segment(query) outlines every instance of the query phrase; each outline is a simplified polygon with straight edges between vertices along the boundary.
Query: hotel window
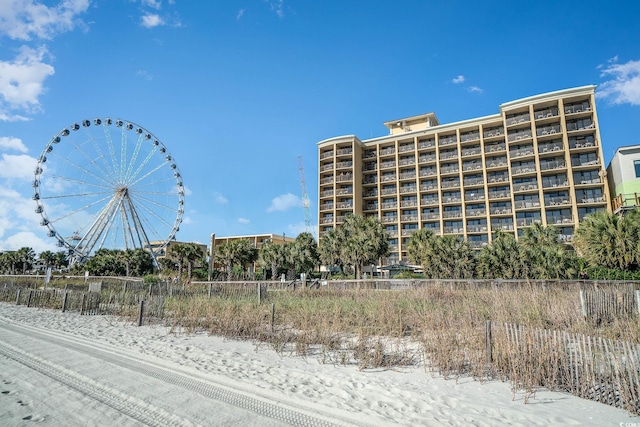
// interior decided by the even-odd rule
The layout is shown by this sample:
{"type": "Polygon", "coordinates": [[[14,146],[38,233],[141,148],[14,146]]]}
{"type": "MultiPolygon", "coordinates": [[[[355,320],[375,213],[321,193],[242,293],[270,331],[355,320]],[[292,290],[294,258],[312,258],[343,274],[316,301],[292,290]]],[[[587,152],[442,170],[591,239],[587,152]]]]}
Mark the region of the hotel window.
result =
{"type": "Polygon", "coordinates": [[[640,160],[634,160],[634,164],[635,174],[636,178],[640,178],[640,160]]]}

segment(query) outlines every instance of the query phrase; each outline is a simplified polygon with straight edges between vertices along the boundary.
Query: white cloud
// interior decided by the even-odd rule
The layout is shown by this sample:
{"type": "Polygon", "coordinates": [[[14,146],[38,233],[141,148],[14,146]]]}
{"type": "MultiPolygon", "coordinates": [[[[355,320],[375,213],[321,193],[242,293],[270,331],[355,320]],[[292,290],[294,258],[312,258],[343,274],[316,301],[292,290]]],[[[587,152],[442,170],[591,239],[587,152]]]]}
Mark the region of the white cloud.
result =
{"type": "Polygon", "coordinates": [[[153,80],[153,76],[148,72],[144,70],[138,70],[136,73],[136,75],[141,77],[148,81],[149,81],[153,80]]]}
{"type": "Polygon", "coordinates": [[[49,76],[54,74],[54,68],[43,61],[47,51],[43,48],[36,50],[23,46],[15,59],[11,61],[0,61],[0,117],[11,118],[15,121],[24,119],[20,116],[15,116],[12,110],[22,110],[28,112],[40,110],[39,97],[44,91],[43,81],[49,76]]]}
{"type": "Polygon", "coordinates": [[[290,193],[285,193],[287,194],[280,195],[272,199],[271,205],[267,208],[267,212],[286,211],[292,208],[297,207],[302,207],[302,202],[301,198],[295,195],[290,193]]]}
{"type": "Polygon", "coordinates": [[[34,170],[37,163],[36,159],[27,155],[16,155],[2,154],[0,161],[0,177],[10,179],[19,179],[32,180],[34,176],[34,170]]]}
{"type": "Polygon", "coordinates": [[[142,17],[142,21],[141,25],[146,28],[151,28],[165,24],[165,22],[159,15],[155,14],[147,14],[143,16],[142,17]]]}
{"type": "Polygon", "coordinates": [[[76,26],[84,24],[76,17],[88,10],[89,0],[64,0],[53,6],[48,6],[39,1],[33,0],[0,0],[0,34],[7,35],[10,39],[29,40],[35,37],[41,39],[51,39],[57,34],[73,30],[76,26]]]}
{"type": "Polygon", "coordinates": [[[469,86],[468,89],[469,92],[476,93],[483,93],[484,90],[483,89],[476,86],[469,86]]]}
{"type": "Polygon", "coordinates": [[[214,199],[217,203],[222,204],[227,204],[228,202],[228,201],[221,193],[217,192],[215,192],[214,195],[214,199]]]}
{"type": "Polygon", "coordinates": [[[284,0],[263,0],[268,3],[270,8],[279,18],[283,18],[284,16],[284,0]]]}
{"type": "Polygon", "coordinates": [[[20,151],[18,152],[26,153],[28,150],[23,143],[21,139],[13,137],[0,137],[0,149],[7,150],[20,151]]]}
{"type": "Polygon", "coordinates": [[[162,1],[160,0],[143,0],[142,3],[144,5],[152,8],[158,10],[160,10],[162,5],[162,1]]]}
{"type": "Polygon", "coordinates": [[[238,222],[242,224],[249,224],[251,220],[244,218],[241,217],[237,219],[238,222]]]}
{"type": "Polygon", "coordinates": [[[49,250],[55,253],[56,252],[62,250],[53,243],[56,240],[52,239],[44,240],[31,231],[20,231],[3,240],[0,240],[0,251],[10,251],[17,250],[23,247],[29,247],[33,249],[36,254],[49,250]]]}
{"type": "Polygon", "coordinates": [[[34,231],[38,230],[43,228],[39,225],[40,220],[40,216],[34,212],[35,204],[31,199],[23,196],[17,191],[4,184],[0,186],[0,251],[11,250],[15,250],[25,246],[33,248],[37,253],[46,250],[50,250],[55,251],[60,249],[55,244],[55,239],[44,239],[38,236],[34,231]]]}
{"type": "Polygon", "coordinates": [[[193,224],[195,222],[188,216],[184,216],[182,220],[182,224],[187,225],[193,224]]]}
{"type": "Polygon", "coordinates": [[[459,75],[451,80],[455,84],[463,83],[465,81],[465,77],[463,75],[459,75]]]}
{"type": "Polygon", "coordinates": [[[317,224],[313,225],[310,225],[309,229],[307,229],[305,222],[300,222],[295,224],[289,224],[287,227],[288,233],[286,234],[293,237],[298,235],[303,232],[311,232],[317,242],[317,224]]]}
{"type": "Polygon", "coordinates": [[[243,16],[245,12],[245,9],[240,9],[237,14],[236,19],[236,20],[240,20],[243,16]]]}
{"type": "Polygon", "coordinates": [[[601,84],[596,94],[601,98],[607,99],[614,104],[623,104],[640,105],[640,60],[632,61],[622,64],[617,63],[617,56],[608,61],[609,65],[601,67],[601,78],[611,78],[601,84]]]}

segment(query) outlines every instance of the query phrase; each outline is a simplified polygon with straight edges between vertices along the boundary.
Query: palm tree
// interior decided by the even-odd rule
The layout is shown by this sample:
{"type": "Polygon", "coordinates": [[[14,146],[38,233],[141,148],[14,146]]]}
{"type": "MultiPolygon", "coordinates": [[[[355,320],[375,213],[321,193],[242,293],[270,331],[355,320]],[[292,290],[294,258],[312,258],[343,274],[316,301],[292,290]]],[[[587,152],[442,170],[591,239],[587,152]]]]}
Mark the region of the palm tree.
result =
{"type": "Polygon", "coordinates": [[[171,246],[171,256],[176,262],[178,269],[178,278],[182,279],[183,268],[185,260],[190,250],[187,245],[178,243],[171,246]]]}
{"type": "Polygon", "coordinates": [[[421,263],[426,277],[445,279],[454,279],[469,278],[473,276],[475,265],[475,260],[473,252],[468,242],[454,235],[436,236],[428,230],[423,232],[417,232],[417,238],[411,246],[412,258],[420,257],[421,263]]]}
{"type": "Polygon", "coordinates": [[[479,276],[486,278],[494,278],[511,279],[526,278],[528,274],[528,269],[525,263],[521,247],[513,235],[502,230],[498,230],[492,242],[481,249],[477,257],[477,269],[479,276]]]}
{"type": "Polygon", "coordinates": [[[217,247],[215,253],[215,261],[224,267],[229,281],[233,274],[233,266],[239,266],[244,272],[244,268],[247,263],[254,262],[257,258],[258,253],[250,240],[246,239],[230,240],[217,247]]]}
{"type": "Polygon", "coordinates": [[[192,279],[192,275],[194,264],[198,261],[202,261],[205,257],[203,250],[200,246],[194,243],[190,243],[186,245],[187,249],[185,254],[187,263],[188,273],[188,280],[192,279]]]}
{"type": "Polygon", "coordinates": [[[285,264],[284,253],[284,246],[269,240],[262,245],[259,251],[258,263],[264,268],[270,268],[271,272],[271,279],[277,279],[280,268],[285,264]]]}
{"type": "Polygon", "coordinates": [[[640,213],[632,211],[623,217],[612,213],[601,211],[587,216],[576,231],[575,244],[577,252],[582,256],[592,265],[622,270],[636,268],[640,262],[640,213]]]}
{"type": "Polygon", "coordinates": [[[421,266],[424,270],[426,264],[433,249],[435,235],[431,230],[424,228],[420,229],[411,236],[408,246],[407,251],[410,261],[421,266]]]}
{"type": "Polygon", "coordinates": [[[574,264],[574,256],[566,249],[566,245],[560,241],[557,229],[552,226],[544,227],[540,223],[536,223],[531,226],[524,229],[524,234],[519,242],[525,259],[529,266],[529,276],[538,279],[553,279],[568,278],[574,276],[576,272],[576,268],[574,264]]]}
{"type": "Polygon", "coordinates": [[[338,229],[332,229],[321,237],[318,249],[318,253],[320,261],[322,264],[328,267],[339,266],[341,273],[344,274],[344,262],[341,256],[341,251],[344,241],[344,234],[338,229]]]}
{"type": "Polygon", "coordinates": [[[63,268],[68,266],[67,252],[65,251],[59,251],[55,253],[54,260],[54,265],[58,268],[63,268]]]}
{"type": "Polygon", "coordinates": [[[312,234],[308,232],[303,232],[297,236],[295,242],[289,247],[289,255],[291,258],[293,267],[296,275],[303,273],[310,273],[319,262],[317,244],[312,234]]]}
{"type": "Polygon", "coordinates": [[[363,266],[369,264],[377,262],[382,257],[388,255],[389,251],[389,245],[386,232],[381,222],[376,218],[372,216],[364,217],[360,215],[348,215],[345,219],[340,229],[343,234],[343,244],[340,251],[342,260],[347,264],[352,265],[355,269],[356,278],[360,278],[363,266]]]}
{"type": "Polygon", "coordinates": [[[36,258],[36,255],[32,248],[28,247],[21,247],[17,252],[17,256],[18,262],[22,263],[22,274],[26,274],[27,269],[30,269],[34,263],[36,258]]]}

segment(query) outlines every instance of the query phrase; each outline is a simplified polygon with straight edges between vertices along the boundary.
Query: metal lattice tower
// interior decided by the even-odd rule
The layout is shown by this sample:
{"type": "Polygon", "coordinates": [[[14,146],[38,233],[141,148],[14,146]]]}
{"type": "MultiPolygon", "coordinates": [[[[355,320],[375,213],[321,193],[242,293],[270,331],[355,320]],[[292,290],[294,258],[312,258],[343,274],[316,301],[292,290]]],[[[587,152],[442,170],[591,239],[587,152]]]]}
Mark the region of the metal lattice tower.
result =
{"type": "Polygon", "coordinates": [[[300,175],[300,179],[302,194],[302,203],[304,211],[305,225],[307,232],[311,233],[311,223],[310,202],[306,188],[306,184],[305,180],[302,160],[302,156],[298,156],[298,166],[300,175]]]}

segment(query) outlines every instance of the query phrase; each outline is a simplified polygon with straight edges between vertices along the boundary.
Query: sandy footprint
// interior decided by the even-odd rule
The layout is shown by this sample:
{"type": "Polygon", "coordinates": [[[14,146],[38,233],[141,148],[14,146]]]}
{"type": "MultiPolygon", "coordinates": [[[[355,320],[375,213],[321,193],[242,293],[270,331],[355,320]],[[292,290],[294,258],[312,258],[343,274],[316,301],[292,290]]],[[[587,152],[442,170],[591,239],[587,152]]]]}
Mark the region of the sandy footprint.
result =
{"type": "Polygon", "coordinates": [[[43,421],[47,418],[45,416],[38,414],[31,414],[33,415],[28,415],[22,418],[22,420],[26,421],[39,422],[43,421]]]}

